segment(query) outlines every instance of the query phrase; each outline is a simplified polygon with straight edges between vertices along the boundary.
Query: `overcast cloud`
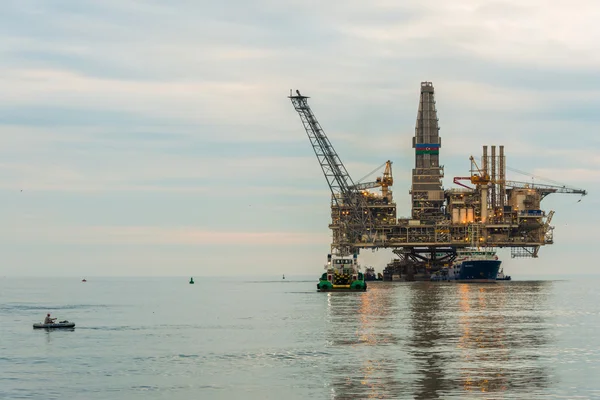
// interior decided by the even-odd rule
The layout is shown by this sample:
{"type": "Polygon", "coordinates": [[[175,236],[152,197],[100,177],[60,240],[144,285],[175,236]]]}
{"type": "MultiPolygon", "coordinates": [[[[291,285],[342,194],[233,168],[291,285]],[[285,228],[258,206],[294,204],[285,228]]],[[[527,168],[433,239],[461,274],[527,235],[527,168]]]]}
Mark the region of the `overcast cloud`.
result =
{"type": "MultiPolygon", "coordinates": [[[[165,275],[292,274],[319,275],[329,248],[329,191],[297,115],[287,97],[291,88],[310,96],[310,104],[352,176],[357,179],[391,158],[399,215],[409,215],[410,170],[415,161],[411,147],[421,80],[434,82],[442,140],[441,158],[446,170],[445,187],[451,187],[452,177],[468,174],[470,155],[480,156],[482,145],[505,144],[508,166],[590,191],[579,204],[577,196],[553,195],[544,200],[545,209],[555,209],[555,244],[542,249],[538,260],[510,260],[505,253],[505,270],[514,276],[525,274],[594,273],[595,228],[600,224],[595,193],[600,184],[600,54],[598,50],[600,6],[596,0],[546,1],[407,0],[333,1],[268,0],[242,1],[64,0],[60,1],[4,0],[0,21],[0,214],[4,229],[0,230],[1,275],[165,275]]],[[[380,270],[390,258],[388,251],[363,256],[380,270]]],[[[511,172],[509,179],[532,180],[511,172]]]]}

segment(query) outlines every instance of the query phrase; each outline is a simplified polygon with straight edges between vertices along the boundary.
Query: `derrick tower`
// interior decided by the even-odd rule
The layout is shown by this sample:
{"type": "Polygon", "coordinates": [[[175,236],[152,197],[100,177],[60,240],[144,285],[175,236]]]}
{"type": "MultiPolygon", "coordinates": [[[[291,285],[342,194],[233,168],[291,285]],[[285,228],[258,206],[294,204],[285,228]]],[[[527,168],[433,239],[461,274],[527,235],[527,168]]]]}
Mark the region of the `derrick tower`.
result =
{"type": "Polygon", "coordinates": [[[412,186],[410,191],[412,203],[412,218],[416,220],[437,220],[443,218],[444,191],[442,186],[443,168],[439,163],[439,152],[441,145],[436,107],[435,108],[434,88],[431,82],[421,82],[420,100],[413,142],[415,150],[415,167],[412,171],[412,186]]]}

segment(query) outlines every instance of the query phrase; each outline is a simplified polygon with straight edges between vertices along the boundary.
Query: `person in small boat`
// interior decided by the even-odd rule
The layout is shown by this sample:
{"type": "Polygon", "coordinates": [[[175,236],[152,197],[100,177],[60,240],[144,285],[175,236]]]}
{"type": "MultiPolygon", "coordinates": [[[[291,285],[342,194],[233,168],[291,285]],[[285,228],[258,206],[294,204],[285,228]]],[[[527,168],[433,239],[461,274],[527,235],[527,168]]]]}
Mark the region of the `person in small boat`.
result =
{"type": "Polygon", "coordinates": [[[55,323],[53,322],[57,319],[55,318],[51,318],[51,314],[49,313],[48,313],[44,321],[44,324],[50,324],[55,323]]]}

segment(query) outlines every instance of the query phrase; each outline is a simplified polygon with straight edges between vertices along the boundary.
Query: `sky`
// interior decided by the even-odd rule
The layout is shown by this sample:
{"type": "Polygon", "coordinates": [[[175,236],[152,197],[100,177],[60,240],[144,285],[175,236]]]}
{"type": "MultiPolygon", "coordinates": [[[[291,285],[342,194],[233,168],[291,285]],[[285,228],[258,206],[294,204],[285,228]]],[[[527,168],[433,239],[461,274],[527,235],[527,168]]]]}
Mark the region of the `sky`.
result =
{"type": "MultiPolygon", "coordinates": [[[[0,16],[0,245],[0,276],[119,276],[320,275],[331,240],[328,228],[330,192],[299,119],[287,97],[291,88],[311,97],[308,102],[355,181],[386,161],[393,160],[394,190],[399,216],[410,215],[410,171],[414,163],[413,137],[421,81],[433,81],[442,136],[441,162],[445,167],[445,188],[452,187],[452,177],[469,174],[469,155],[480,156],[482,145],[504,145],[508,167],[531,173],[540,184],[540,177],[588,190],[588,197],[553,194],[542,202],[544,210],[554,209],[555,244],[541,249],[539,259],[513,259],[503,250],[504,270],[513,276],[597,273],[596,232],[600,222],[597,193],[600,185],[600,53],[598,49],[600,6],[596,0],[508,0],[504,1],[384,0],[228,0],[222,1],[160,0],[3,0],[0,16]]],[[[381,270],[392,257],[390,251],[361,252],[362,262],[381,270]]],[[[508,172],[508,179],[531,181],[531,177],[508,172]]]]}

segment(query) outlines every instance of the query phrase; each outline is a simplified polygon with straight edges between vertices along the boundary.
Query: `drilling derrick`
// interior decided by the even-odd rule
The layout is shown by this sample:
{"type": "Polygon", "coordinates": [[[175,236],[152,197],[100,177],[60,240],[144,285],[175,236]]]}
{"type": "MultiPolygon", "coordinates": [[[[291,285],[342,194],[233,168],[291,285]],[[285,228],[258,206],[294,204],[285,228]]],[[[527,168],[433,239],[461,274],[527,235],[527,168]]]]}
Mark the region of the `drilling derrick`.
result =
{"type": "Polygon", "coordinates": [[[298,90],[296,90],[297,95],[289,97],[302,122],[310,142],[324,174],[332,194],[332,223],[330,227],[333,232],[332,252],[344,256],[358,253],[357,243],[371,241],[373,226],[372,216],[368,209],[367,200],[364,193],[356,189],[354,183],[338,155],[320,125],[307,102],[308,96],[302,96],[298,90]]]}
{"type": "Polygon", "coordinates": [[[444,201],[444,191],[442,186],[443,168],[439,164],[439,152],[441,145],[436,107],[434,97],[434,88],[431,82],[421,82],[420,100],[413,144],[415,151],[415,168],[412,172],[412,187],[410,192],[412,200],[412,219],[417,220],[438,220],[443,218],[442,209],[444,201]]]}
{"type": "Polygon", "coordinates": [[[393,276],[404,276],[409,280],[418,279],[418,276],[429,278],[430,273],[453,260],[455,256],[455,249],[449,245],[451,232],[444,213],[445,198],[442,183],[444,172],[439,162],[439,153],[441,146],[441,141],[433,86],[432,82],[421,82],[419,106],[412,145],[415,150],[415,167],[412,171],[411,200],[411,220],[398,219],[398,226],[386,235],[387,244],[398,257],[384,269],[384,277],[391,280],[393,276]],[[395,241],[394,247],[389,245],[395,241]]]}

